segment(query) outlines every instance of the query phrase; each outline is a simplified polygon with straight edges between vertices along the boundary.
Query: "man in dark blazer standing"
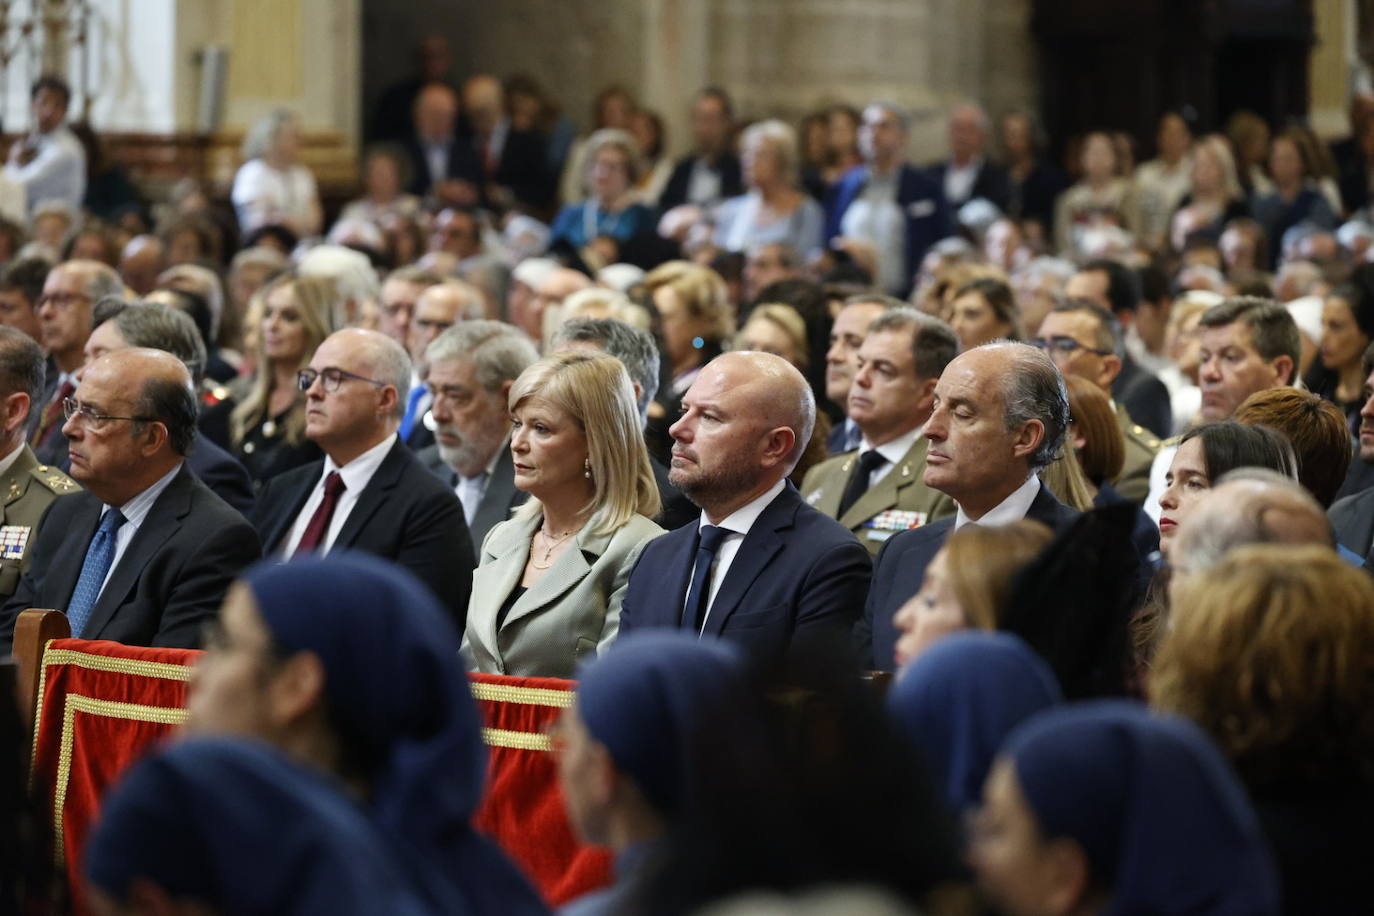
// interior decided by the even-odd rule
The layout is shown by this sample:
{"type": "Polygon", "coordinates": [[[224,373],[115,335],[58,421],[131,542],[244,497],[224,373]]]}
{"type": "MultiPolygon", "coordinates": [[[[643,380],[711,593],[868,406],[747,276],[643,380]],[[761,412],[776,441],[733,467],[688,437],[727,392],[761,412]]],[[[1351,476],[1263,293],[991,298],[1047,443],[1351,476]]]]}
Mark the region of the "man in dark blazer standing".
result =
{"type": "Polygon", "coordinates": [[[893,620],[896,611],[919,591],[926,568],[952,531],[970,522],[998,526],[1028,517],[1058,529],[1079,514],[1058,502],[1040,482],[1037,473],[1049,464],[1061,445],[1069,422],[1067,393],[1060,373],[1047,353],[1022,343],[993,343],[963,353],[948,365],[935,388],[934,408],[923,433],[929,441],[924,483],[951,496],[959,507],[956,517],[897,534],[887,541],[877,560],[873,585],[854,636],[861,664],[869,668],[894,671],[897,633],[893,620]]]}
{"type": "Polygon", "coordinates": [[[70,415],[61,431],[70,441],[71,473],[87,490],[60,497],[50,508],[34,546],[31,564],[0,616],[0,644],[9,647],[18,613],[31,606],[66,610],[74,636],[146,646],[198,647],[203,624],[214,616],[232,580],[261,555],[259,541],[250,525],[192,474],[184,459],[195,434],[196,404],[188,371],[176,357],[157,350],[131,348],[109,353],[88,366],[66,407],[70,415]]]}
{"type": "Polygon", "coordinates": [[[990,124],[986,112],[977,104],[961,103],[950,108],[947,121],[950,158],[929,167],[930,174],[942,191],[946,202],[954,213],[971,199],[986,199],[1005,212],[1010,196],[1010,185],[1006,171],[986,158],[986,147],[990,124]]]}
{"type": "Polygon", "coordinates": [[[733,106],[729,96],[722,88],[708,87],[698,92],[691,109],[691,124],[694,142],[694,152],[677,163],[658,201],[661,210],[666,211],[683,204],[707,207],[744,192],[740,159],[729,149],[733,122],[733,106]]]}
{"type": "Polygon", "coordinates": [[[396,433],[411,376],[410,359],[398,343],[379,332],[348,328],[330,336],[320,345],[300,380],[307,397],[306,436],[323,448],[326,458],[270,479],[261,492],[253,519],[269,556],[284,557],[346,549],[362,550],[393,561],[416,575],[448,607],[460,629],[465,619],[475,555],[460,503],[452,490],[428,472],[396,433]]]}
{"type": "Polygon", "coordinates": [[[481,200],[482,166],[469,144],[460,141],[458,130],[459,95],[450,87],[441,83],[430,83],[420,90],[414,102],[415,132],[400,142],[409,159],[410,175],[409,192],[423,198],[433,196],[446,205],[474,205],[481,200]]]}
{"type": "Polygon", "coordinates": [[[674,440],[670,481],[702,508],[701,518],[648,544],[631,574],[622,607],[621,633],[648,628],[679,628],[736,642],[765,660],[777,660],[799,644],[842,645],[863,602],[872,570],[868,553],[842,525],[808,506],[787,480],[813,430],[815,405],[808,383],[788,362],[769,354],[751,352],[725,354],[706,365],[683,397],[684,416],[669,430],[674,440]]]}
{"type": "Polygon", "coordinates": [[[484,539],[493,526],[509,518],[512,511],[529,497],[515,487],[513,463],[509,446],[510,414],[507,400],[512,383],[539,355],[529,338],[512,326],[499,321],[475,320],[458,323],[439,334],[423,352],[419,375],[432,394],[431,414],[435,424],[436,442],[419,453],[419,460],[456,493],[463,507],[477,562],[484,539]]]}

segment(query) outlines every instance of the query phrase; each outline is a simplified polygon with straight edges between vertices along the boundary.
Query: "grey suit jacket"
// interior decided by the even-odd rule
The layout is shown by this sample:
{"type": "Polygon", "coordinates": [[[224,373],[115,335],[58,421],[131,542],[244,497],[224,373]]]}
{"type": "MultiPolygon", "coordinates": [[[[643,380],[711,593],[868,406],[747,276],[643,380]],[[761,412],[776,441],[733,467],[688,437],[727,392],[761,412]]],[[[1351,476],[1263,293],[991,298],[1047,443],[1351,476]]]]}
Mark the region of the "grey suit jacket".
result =
{"type": "MultiPolygon", "coordinates": [[[[516,488],[514,482],[513,462],[507,442],[502,445],[500,453],[477,510],[469,526],[476,562],[482,562],[481,547],[489,531],[496,525],[510,518],[513,509],[523,504],[528,498],[528,494],[516,488]]],[[[417,457],[433,474],[453,489],[457,486],[457,474],[442,458],[436,443],[419,450],[417,457]]]]}
{"type": "Polygon", "coordinates": [[[1362,557],[1368,554],[1374,541],[1374,487],[1336,501],[1327,512],[1338,543],[1362,557]]]}
{"type": "Polygon", "coordinates": [[[630,574],[645,544],[665,532],[649,519],[637,515],[611,535],[592,534],[585,528],[532,586],[514,603],[498,633],[496,625],[499,610],[522,579],[533,536],[542,520],[542,514],[531,518],[514,518],[493,527],[482,546],[480,565],[473,573],[473,584],[463,644],[471,671],[509,675],[574,678],[579,660],[593,655],[610,644],[618,633],[621,604],[630,574]]]}
{"type": "MultiPolygon", "coordinates": [[[[926,486],[922,480],[929,441],[923,436],[919,436],[897,465],[876,484],[871,487],[837,520],[851,530],[872,555],[876,556],[887,539],[899,532],[957,514],[957,507],[950,496],[926,486]]],[[[835,518],[844,492],[854,472],[859,452],[853,451],[827,460],[808,470],[801,491],[806,502],[822,513],[835,518]]]]}

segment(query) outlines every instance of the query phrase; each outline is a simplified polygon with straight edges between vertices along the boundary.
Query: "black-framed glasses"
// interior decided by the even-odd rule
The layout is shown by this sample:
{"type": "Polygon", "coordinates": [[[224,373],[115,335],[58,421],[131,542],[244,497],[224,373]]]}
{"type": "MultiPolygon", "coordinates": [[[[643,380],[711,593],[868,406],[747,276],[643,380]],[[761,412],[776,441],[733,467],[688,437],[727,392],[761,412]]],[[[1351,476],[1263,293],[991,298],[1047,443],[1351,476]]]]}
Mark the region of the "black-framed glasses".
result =
{"type": "Polygon", "coordinates": [[[1113,351],[1089,347],[1068,336],[1057,335],[1049,338],[1037,337],[1026,341],[1031,345],[1043,350],[1068,356],[1080,350],[1102,357],[1113,355],[1113,351]]]}
{"type": "Polygon", "coordinates": [[[107,421],[125,421],[145,423],[159,422],[156,418],[139,416],[129,417],[114,416],[102,413],[92,405],[79,401],[73,397],[63,399],[63,410],[65,417],[69,420],[79,417],[82,423],[89,428],[95,428],[102,425],[107,421]]]}
{"type": "Polygon", "coordinates": [[[322,370],[308,368],[298,371],[297,380],[298,389],[303,392],[308,391],[313,385],[316,379],[320,379],[325,393],[336,393],[345,379],[352,379],[366,382],[379,387],[385,387],[387,383],[370,378],[335,367],[328,367],[322,370]]]}

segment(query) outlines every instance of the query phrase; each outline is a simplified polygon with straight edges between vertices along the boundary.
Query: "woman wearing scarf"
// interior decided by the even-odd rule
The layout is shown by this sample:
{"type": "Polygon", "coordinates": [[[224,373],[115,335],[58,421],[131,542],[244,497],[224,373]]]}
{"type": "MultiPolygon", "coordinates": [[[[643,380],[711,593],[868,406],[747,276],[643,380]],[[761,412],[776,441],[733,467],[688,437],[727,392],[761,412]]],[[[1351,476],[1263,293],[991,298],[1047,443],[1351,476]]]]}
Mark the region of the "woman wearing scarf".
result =
{"type": "Polygon", "coordinates": [[[975,631],[951,634],[939,640],[904,669],[887,696],[889,712],[925,757],[933,784],[938,787],[953,815],[976,806],[982,798],[982,787],[994,757],[1009,732],[1032,715],[1063,702],[1059,686],[1052,671],[1022,640],[1010,634],[975,631]]]}
{"type": "Polygon", "coordinates": [[[984,805],[972,825],[971,860],[981,883],[1002,912],[1015,916],[1049,912],[1119,916],[1127,914],[1210,916],[1270,916],[1279,912],[1279,885],[1274,863],[1256,817],[1235,774],[1203,733],[1184,719],[1152,715],[1145,707],[1118,701],[1065,706],[1041,714],[1014,730],[1003,748],[984,787],[984,805]]]}
{"type": "Polygon", "coordinates": [[[339,792],[322,773],[312,772],[260,742],[231,739],[201,739],[176,744],[134,766],[111,793],[84,853],[91,905],[98,914],[170,912],[176,904],[230,916],[310,916],[321,913],[356,916],[384,913],[396,916],[421,916],[446,912],[426,901],[404,866],[401,854],[358,804],[339,792]]]}
{"type": "Polygon", "coordinates": [[[346,552],[254,567],[231,589],[191,682],[188,728],[192,733],[248,735],[268,741],[296,760],[336,778],[339,789],[365,801],[382,828],[408,851],[406,858],[423,880],[432,900],[451,913],[542,913],[544,905],[503,856],[469,826],[483,787],[487,759],[478,716],[458,654],[459,638],[440,603],[408,572],[370,556],[346,552]]]}

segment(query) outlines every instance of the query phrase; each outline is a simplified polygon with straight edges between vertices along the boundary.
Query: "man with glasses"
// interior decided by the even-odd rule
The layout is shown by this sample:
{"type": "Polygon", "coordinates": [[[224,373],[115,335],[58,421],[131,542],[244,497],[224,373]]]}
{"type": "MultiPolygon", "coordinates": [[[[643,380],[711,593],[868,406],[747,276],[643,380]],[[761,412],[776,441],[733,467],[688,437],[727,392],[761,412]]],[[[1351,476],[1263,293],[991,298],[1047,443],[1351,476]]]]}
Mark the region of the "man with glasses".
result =
{"type": "Polygon", "coordinates": [[[0,614],[0,646],[9,647],[17,614],[29,607],[65,609],[74,636],[145,646],[198,647],[204,622],[213,617],[234,577],[261,556],[258,536],[244,518],[194,476],[184,459],[195,437],[197,408],[186,366],[168,352],[129,347],[106,354],[86,367],[72,397],[65,399],[63,433],[70,441],[71,474],[87,490],[58,498],[50,508],[35,542],[30,567],[0,614]]]}
{"type": "Polygon", "coordinates": [[[1111,400],[1124,441],[1124,460],[1121,471],[1110,483],[1123,498],[1136,502],[1142,502],[1148,494],[1150,468],[1161,442],[1146,429],[1134,421],[1123,404],[1113,398],[1113,384],[1122,369],[1124,345],[1119,324],[1113,315],[1089,300],[1072,299],[1054,308],[1043,320],[1038,335],[1031,343],[1048,351],[1063,375],[1080,377],[1094,384],[1111,400]]]}
{"type": "Polygon", "coordinates": [[[98,261],[77,259],[60,264],[48,273],[37,307],[43,347],[49,352],[51,362],[56,371],[50,379],[40,407],[36,408],[29,440],[41,463],[59,465],[65,444],[58,431],[62,425],[62,403],[77,390],[76,372],[83,366],[85,344],[92,330],[92,316],[95,303],[105,296],[123,296],[124,285],[113,268],[98,261]]]}
{"type": "Polygon", "coordinates": [[[324,450],[326,458],[270,479],[261,491],[253,518],[268,554],[283,558],[348,549],[362,550],[396,562],[420,578],[448,608],[460,628],[465,621],[475,555],[462,507],[452,489],[429,473],[396,433],[411,382],[411,363],[402,346],[376,330],[346,329],[329,336],[316,350],[308,368],[299,372],[299,384],[307,398],[305,435],[324,450]]]}
{"type": "Polygon", "coordinates": [[[418,298],[425,289],[442,281],[440,276],[414,266],[406,266],[395,270],[388,274],[381,287],[381,298],[378,329],[404,346],[408,346],[409,330],[418,298]]]}
{"type": "MultiPolygon", "coordinates": [[[[483,311],[481,293],[476,287],[459,280],[447,280],[426,288],[419,294],[409,328],[407,345],[413,366],[418,366],[423,360],[426,349],[439,335],[462,320],[481,317],[483,311]]],[[[417,375],[412,375],[410,391],[406,398],[399,430],[401,438],[416,452],[434,443],[433,420],[427,417],[432,400],[429,391],[417,375]]]]}
{"type": "Polygon", "coordinates": [[[530,340],[515,327],[501,322],[480,320],[463,322],[441,333],[427,348],[420,363],[420,375],[433,398],[430,413],[434,421],[436,442],[419,453],[418,457],[436,476],[453,488],[463,506],[475,552],[493,525],[506,519],[529,495],[514,486],[514,470],[509,444],[510,413],[507,398],[514,380],[539,357],[530,340]]]}

